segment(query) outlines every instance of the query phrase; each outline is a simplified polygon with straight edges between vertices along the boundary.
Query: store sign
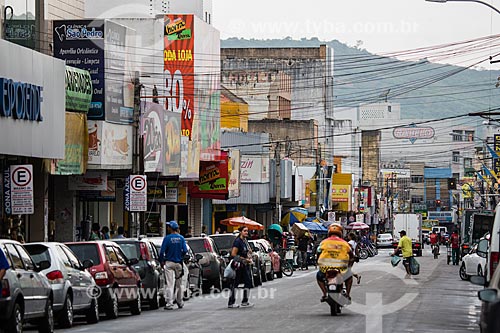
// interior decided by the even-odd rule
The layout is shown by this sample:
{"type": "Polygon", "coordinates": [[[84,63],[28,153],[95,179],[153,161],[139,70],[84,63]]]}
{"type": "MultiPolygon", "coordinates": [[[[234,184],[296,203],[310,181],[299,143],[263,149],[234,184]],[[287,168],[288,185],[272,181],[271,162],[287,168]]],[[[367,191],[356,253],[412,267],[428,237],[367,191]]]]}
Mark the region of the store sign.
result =
{"type": "Polygon", "coordinates": [[[132,175],[127,178],[124,190],[124,205],[126,211],[134,212],[147,211],[147,176],[143,175],[132,175]]]}
{"type": "Polygon", "coordinates": [[[349,185],[339,185],[333,184],[335,185],[331,185],[331,197],[333,202],[349,202],[351,198],[351,186],[349,185]]]}
{"type": "Polygon", "coordinates": [[[269,158],[257,156],[242,156],[240,164],[240,171],[241,183],[266,183],[270,181],[269,168],[269,158]]]}
{"type": "Polygon", "coordinates": [[[434,137],[435,133],[434,129],[431,127],[423,127],[417,126],[414,124],[410,124],[412,125],[402,127],[398,127],[393,130],[393,137],[397,139],[408,139],[412,144],[418,139],[430,139],[434,137]]]}
{"type": "Polygon", "coordinates": [[[13,118],[13,119],[35,121],[39,122],[43,121],[42,113],[43,91],[43,87],[28,83],[20,82],[16,82],[12,79],[0,77],[0,90],[1,94],[0,109],[0,117],[13,118]]]}
{"type": "Polygon", "coordinates": [[[108,181],[106,172],[87,172],[86,174],[77,176],[72,176],[68,184],[68,189],[76,191],[88,190],[99,191],[106,191],[108,187],[107,181],[108,181]]]}
{"type": "Polygon", "coordinates": [[[32,165],[12,165],[10,168],[10,188],[11,210],[12,215],[25,214],[34,214],[33,185],[33,172],[32,165]]]}
{"type": "Polygon", "coordinates": [[[66,67],[65,83],[66,93],[66,111],[88,112],[92,98],[92,79],[89,71],[67,66],[66,67]]]}

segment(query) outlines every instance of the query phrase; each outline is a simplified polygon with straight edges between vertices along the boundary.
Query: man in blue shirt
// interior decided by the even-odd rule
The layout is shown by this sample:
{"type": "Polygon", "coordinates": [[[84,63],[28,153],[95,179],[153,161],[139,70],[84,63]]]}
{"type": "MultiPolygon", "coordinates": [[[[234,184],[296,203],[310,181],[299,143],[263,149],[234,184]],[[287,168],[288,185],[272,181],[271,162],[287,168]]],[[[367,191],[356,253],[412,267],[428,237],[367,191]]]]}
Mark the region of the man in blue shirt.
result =
{"type": "Polygon", "coordinates": [[[10,266],[4,253],[2,249],[0,249],[0,298],[1,296],[2,286],[2,282],[1,282],[6,273],[6,270],[10,268],[10,266]]]}
{"type": "Polygon", "coordinates": [[[187,252],[187,248],[185,240],[183,236],[179,234],[179,227],[176,221],[171,221],[167,223],[168,233],[163,240],[160,252],[160,262],[165,265],[165,283],[164,292],[166,301],[165,310],[173,310],[173,305],[174,291],[175,293],[175,298],[178,308],[181,309],[184,305],[182,297],[183,292],[181,284],[183,273],[183,260],[184,256],[187,252]]]}

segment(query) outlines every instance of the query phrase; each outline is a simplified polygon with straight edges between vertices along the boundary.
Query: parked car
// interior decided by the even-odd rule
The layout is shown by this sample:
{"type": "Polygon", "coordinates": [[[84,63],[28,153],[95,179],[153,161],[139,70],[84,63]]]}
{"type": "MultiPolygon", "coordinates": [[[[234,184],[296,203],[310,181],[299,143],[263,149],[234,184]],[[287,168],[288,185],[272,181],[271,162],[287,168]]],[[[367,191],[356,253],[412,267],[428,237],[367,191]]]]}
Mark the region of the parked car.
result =
{"type": "MultiPolygon", "coordinates": [[[[486,281],[486,276],[481,277],[477,276],[471,277],[471,281],[476,284],[488,286],[486,288],[478,292],[478,298],[482,301],[479,326],[480,324],[480,331],[484,333],[496,333],[500,331],[500,321],[497,319],[500,318],[500,269],[496,269],[494,274],[490,278],[489,282],[486,281]]],[[[477,251],[481,256],[486,256],[489,251],[491,251],[491,243],[488,250],[487,247],[489,241],[485,239],[478,242],[477,251]]]]}
{"type": "Polygon", "coordinates": [[[208,293],[212,285],[216,291],[222,291],[223,285],[223,275],[226,264],[214,240],[209,237],[194,237],[185,239],[195,254],[200,254],[203,258],[199,260],[199,262],[202,268],[203,284],[203,292],[208,293]]]}
{"type": "Polygon", "coordinates": [[[384,234],[379,234],[377,237],[377,244],[376,244],[378,248],[385,247],[392,247],[393,239],[393,238],[392,234],[388,233],[382,233],[384,234]]]}
{"type": "Polygon", "coordinates": [[[234,241],[237,237],[237,233],[226,233],[222,234],[213,234],[208,236],[213,239],[215,242],[218,248],[225,260],[226,264],[227,265],[229,261],[229,255],[231,252],[233,245],[234,241]]]}
{"type": "Polygon", "coordinates": [[[97,323],[99,320],[99,310],[97,301],[88,291],[97,287],[93,277],[86,269],[90,268],[93,264],[87,259],[83,264],[67,246],[61,243],[52,242],[50,243],[29,243],[24,245],[37,265],[46,260],[51,266],[41,271],[49,279],[53,293],[53,308],[56,319],[61,327],[68,328],[72,326],[73,322],[74,314],[85,314],[88,323],[97,323]]]}
{"type": "MultiPolygon", "coordinates": [[[[184,263],[184,270],[189,274],[184,274],[182,283],[184,290],[183,292],[184,296],[183,295],[184,300],[189,299],[193,292],[200,292],[202,289],[203,279],[202,274],[202,270],[201,266],[198,261],[202,259],[202,255],[195,255],[188,243],[186,243],[188,250],[188,258],[185,258],[184,263]]],[[[157,249],[159,255],[162,243],[164,238],[162,237],[152,237],[147,239],[152,242],[157,249]]]]}
{"type": "Polygon", "coordinates": [[[261,240],[250,240],[248,241],[253,251],[259,256],[257,268],[261,275],[257,278],[262,282],[266,282],[271,275],[274,276],[271,260],[268,249],[265,245],[262,244],[261,240]]]}
{"type": "Polygon", "coordinates": [[[140,291],[141,285],[141,281],[139,275],[132,266],[138,263],[138,259],[128,259],[116,242],[106,241],[94,241],[67,243],[66,244],[76,255],[82,261],[91,260],[93,265],[89,270],[93,277],[100,291],[98,299],[99,309],[105,313],[107,317],[113,319],[118,317],[119,308],[124,306],[129,307],[132,314],[137,315],[142,312],[140,291]]]}
{"type": "Polygon", "coordinates": [[[47,277],[40,271],[49,267],[51,264],[46,261],[36,265],[22,244],[16,241],[0,239],[0,248],[4,253],[10,266],[1,282],[2,284],[2,291],[0,299],[0,320],[2,328],[12,332],[22,332],[24,322],[37,325],[40,332],[54,332],[53,297],[53,292],[47,277]]]}
{"type": "Polygon", "coordinates": [[[133,266],[136,271],[139,275],[142,283],[142,287],[146,292],[143,293],[143,303],[147,303],[151,309],[158,309],[160,305],[165,305],[164,291],[165,277],[163,268],[159,261],[159,254],[154,244],[147,239],[124,238],[122,239],[114,239],[113,241],[118,244],[128,259],[137,259],[138,263],[133,266]]]}
{"type": "Polygon", "coordinates": [[[269,257],[269,262],[271,266],[270,271],[266,271],[267,276],[267,280],[272,280],[274,279],[274,275],[280,268],[280,258],[278,253],[273,250],[271,243],[264,239],[260,239],[258,240],[257,240],[262,246],[269,257]]]}
{"type": "Polygon", "coordinates": [[[478,252],[478,244],[474,244],[468,254],[462,258],[462,263],[459,270],[459,275],[462,280],[469,280],[471,276],[484,276],[487,271],[487,260],[485,252],[487,252],[489,246],[488,239],[484,238],[488,241],[480,244],[485,244],[486,248],[478,252]]]}

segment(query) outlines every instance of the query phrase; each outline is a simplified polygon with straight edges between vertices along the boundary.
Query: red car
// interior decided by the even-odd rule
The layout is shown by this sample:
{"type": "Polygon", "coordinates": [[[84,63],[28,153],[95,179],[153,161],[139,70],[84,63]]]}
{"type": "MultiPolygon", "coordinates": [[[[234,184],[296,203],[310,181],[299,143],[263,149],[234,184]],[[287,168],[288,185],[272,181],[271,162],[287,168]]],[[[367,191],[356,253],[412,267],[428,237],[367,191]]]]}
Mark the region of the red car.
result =
{"type": "Polygon", "coordinates": [[[94,265],[88,269],[95,280],[98,287],[96,294],[98,297],[99,308],[101,312],[105,312],[108,318],[114,319],[118,317],[118,313],[119,307],[125,306],[130,308],[131,314],[136,315],[141,314],[141,280],[139,274],[131,267],[139,262],[137,259],[128,259],[122,251],[119,245],[111,241],[95,241],[67,243],[66,244],[82,262],[86,260],[91,260],[94,265]]]}

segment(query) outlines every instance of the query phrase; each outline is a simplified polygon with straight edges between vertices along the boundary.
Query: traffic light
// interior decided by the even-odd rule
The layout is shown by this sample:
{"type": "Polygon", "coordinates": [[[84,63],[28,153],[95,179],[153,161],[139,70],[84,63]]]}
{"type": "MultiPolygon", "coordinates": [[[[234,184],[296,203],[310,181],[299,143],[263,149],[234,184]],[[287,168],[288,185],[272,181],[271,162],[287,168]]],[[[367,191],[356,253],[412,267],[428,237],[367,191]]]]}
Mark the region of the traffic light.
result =
{"type": "Polygon", "coordinates": [[[448,182],[447,180],[448,186],[448,190],[456,190],[456,179],[454,178],[448,178],[448,182]]]}
{"type": "Polygon", "coordinates": [[[438,199],[434,202],[436,203],[436,207],[440,207],[441,205],[441,201],[442,200],[438,199]]]}

